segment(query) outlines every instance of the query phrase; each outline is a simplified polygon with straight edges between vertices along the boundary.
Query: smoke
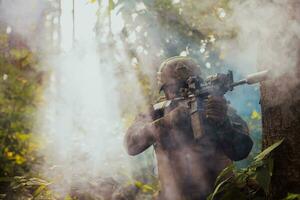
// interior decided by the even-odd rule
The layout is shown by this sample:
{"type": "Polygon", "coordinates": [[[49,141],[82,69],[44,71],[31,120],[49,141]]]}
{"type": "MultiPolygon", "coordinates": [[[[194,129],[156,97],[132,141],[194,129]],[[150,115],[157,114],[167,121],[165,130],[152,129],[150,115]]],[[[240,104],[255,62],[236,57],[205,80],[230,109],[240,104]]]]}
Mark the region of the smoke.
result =
{"type": "Polygon", "coordinates": [[[64,184],[63,190],[74,184],[83,184],[92,179],[100,176],[111,177],[120,176],[120,173],[129,173],[127,164],[126,153],[123,148],[123,134],[124,129],[120,111],[118,104],[119,95],[117,89],[116,77],[114,77],[114,67],[113,63],[105,62],[100,63],[97,54],[97,50],[91,46],[81,46],[80,49],[90,49],[83,55],[77,51],[69,53],[56,63],[53,63],[54,66],[49,87],[45,92],[45,97],[46,103],[43,112],[42,130],[47,141],[44,153],[46,157],[45,173],[49,177],[53,178],[61,173],[60,182],[64,184]],[[55,167],[49,171],[49,165],[55,167]]]}
{"type": "MultiPolygon", "coordinates": [[[[291,97],[289,91],[293,90],[299,82],[299,74],[297,70],[299,62],[300,29],[299,12],[299,2],[289,0],[279,1],[232,1],[230,5],[232,13],[224,22],[225,26],[234,28],[236,32],[236,37],[231,40],[221,40],[218,44],[224,53],[227,54],[226,61],[236,67],[237,69],[245,74],[250,72],[270,69],[270,76],[271,80],[266,82],[267,85],[275,85],[278,92],[282,94],[281,96],[272,98],[272,102],[268,104],[277,104],[291,97]],[[284,76],[284,78],[278,78],[284,76]]],[[[272,91],[265,91],[272,96],[272,91]]]]}
{"type": "Polygon", "coordinates": [[[203,1],[200,3],[193,1],[186,0],[181,2],[182,9],[182,15],[189,25],[198,29],[206,34],[214,34],[216,38],[216,46],[220,49],[222,56],[226,62],[240,72],[245,75],[249,73],[265,69],[272,69],[273,73],[276,77],[294,69],[297,64],[298,59],[300,27],[299,16],[299,2],[291,0],[276,0],[270,1],[248,0],[244,1],[236,0],[232,0],[225,3],[222,1],[203,1]],[[193,17],[199,12],[203,13],[203,17],[199,19],[199,17],[193,17]],[[187,5],[191,5],[189,8],[187,5]]]}
{"type": "MultiPolygon", "coordinates": [[[[45,158],[45,162],[42,168],[42,173],[47,177],[60,183],[54,185],[54,189],[64,193],[70,192],[73,185],[83,186],[100,177],[112,177],[119,179],[130,173],[131,169],[126,153],[123,147],[123,137],[127,125],[123,118],[124,110],[134,114],[146,102],[137,83],[138,79],[132,67],[139,61],[142,67],[143,72],[153,78],[157,67],[160,63],[151,58],[157,54],[157,58],[164,53],[159,51],[161,35],[167,35],[162,26],[154,30],[161,30],[156,33],[151,32],[151,28],[146,32],[140,32],[137,26],[135,32],[136,36],[132,33],[128,39],[132,38],[134,43],[136,37],[145,38],[144,42],[148,48],[149,52],[138,45],[134,46],[137,51],[137,58],[129,59],[127,48],[122,42],[120,31],[123,26],[121,19],[112,14],[112,27],[113,36],[109,36],[109,24],[107,19],[102,15],[101,22],[97,22],[96,12],[98,7],[94,4],[89,4],[85,1],[76,1],[75,32],[75,44],[72,37],[72,11],[71,1],[62,1],[61,38],[62,52],[42,58],[42,63],[46,64],[45,70],[50,73],[49,83],[44,92],[44,103],[40,110],[40,119],[37,123],[37,128],[46,140],[41,153],[45,158]],[[94,24],[98,25],[103,32],[96,34],[94,24]],[[156,66],[149,69],[143,66],[156,66]]],[[[217,36],[216,45],[220,48],[226,63],[244,75],[263,69],[271,69],[275,77],[288,72],[292,77],[291,82],[296,83],[298,78],[294,71],[298,61],[299,43],[300,27],[299,22],[299,14],[292,5],[290,0],[280,0],[268,1],[250,0],[244,1],[234,0],[229,3],[227,10],[219,6],[215,9],[219,19],[211,17],[204,18],[197,28],[205,33],[212,32],[217,36]],[[233,32],[234,37],[223,37],[225,33],[233,32]]],[[[24,1],[20,0],[1,0],[0,5],[0,20],[8,23],[12,30],[22,36],[31,47],[37,46],[47,48],[50,44],[40,38],[38,29],[31,28],[44,25],[43,16],[48,4],[43,1],[33,0],[24,1]]],[[[212,8],[217,1],[193,1],[198,5],[192,8],[197,12],[212,8]]],[[[182,14],[188,23],[193,24],[190,20],[193,13],[183,7],[182,14]]],[[[242,109],[245,101],[238,97],[235,102],[242,109]]],[[[161,26],[153,22],[155,26],[161,26]]],[[[149,82],[153,84],[154,79],[149,82]]]]}
{"type": "MultiPolygon", "coordinates": [[[[216,38],[215,46],[220,49],[221,56],[228,68],[232,69],[239,78],[253,72],[261,71],[266,69],[270,69],[270,80],[265,83],[271,85],[276,85],[276,89],[282,94],[278,102],[282,102],[291,95],[285,95],[288,90],[294,88],[299,82],[299,74],[296,69],[299,59],[300,24],[299,15],[299,1],[287,0],[275,0],[271,1],[248,0],[244,1],[236,0],[232,0],[225,3],[222,1],[203,1],[200,3],[193,1],[186,0],[182,2],[182,15],[187,23],[206,34],[213,34],[216,38]],[[194,17],[199,12],[203,13],[204,17],[200,18],[194,17]],[[192,3],[193,9],[189,8],[185,2],[192,3]],[[277,77],[287,76],[284,80],[277,77]]],[[[252,98],[258,95],[258,91],[252,93],[248,87],[243,86],[243,88],[239,88],[229,95],[231,102],[241,111],[248,109],[245,105],[245,97],[252,98]]]]}
{"type": "MultiPolygon", "coordinates": [[[[97,183],[99,188],[103,180],[109,177],[119,182],[128,182],[131,172],[128,156],[123,146],[123,139],[126,129],[122,114],[122,106],[125,95],[122,90],[122,83],[118,74],[120,70],[120,61],[122,61],[122,67],[126,72],[130,63],[121,44],[118,32],[113,37],[109,32],[109,27],[105,21],[98,25],[101,30],[99,39],[95,31],[95,24],[97,24],[96,5],[87,4],[83,1],[76,1],[75,24],[75,44],[70,41],[70,26],[71,3],[62,4],[63,11],[62,16],[62,48],[64,52],[49,61],[51,77],[49,85],[45,92],[45,104],[41,109],[42,120],[40,128],[46,140],[45,148],[42,152],[46,159],[43,172],[49,178],[56,181],[53,188],[63,194],[70,192],[75,187],[86,192],[92,182],[97,183]]],[[[129,83],[130,87],[137,89],[136,85],[137,81],[135,77],[128,77],[127,73],[122,77],[122,81],[129,83]]],[[[141,96],[135,93],[136,98],[132,97],[131,100],[143,101],[141,96]]],[[[131,103],[126,103],[127,106],[132,107],[131,103]]]]}
{"type": "Polygon", "coordinates": [[[293,71],[298,62],[298,50],[299,46],[297,42],[299,40],[300,30],[300,26],[299,21],[296,17],[298,8],[293,8],[293,1],[287,0],[282,1],[232,1],[230,5],[232,12],[230,16],[224,21],[225,26],[233,27],[237,33],[237,37],[232,40],[220,42],[221,48],[225,50],[225,54],[227,53],[230,60],[236,60],[236,65],[240,66],[240,69],[252,67],[248,63],[259,70],[264,69],[272,69],[276,75],[281,75],[288,71],[293,71]],[[255,63],[250,63],[254,61],[255,63]]]}
{"type": "MultiPolygon", "coordinates": [[[[71,47],[70,34],[64,37],[69,40],[68,51],[51,61],[52,78],[49,87],[45,93],[46,104],[42,111],[44,118],[42,129],[48,139],[44,153],[47,160],[44,171],[48,177],[56,179],[59,174],[60,183],[55,187],[63,192],[68,192],[74,184],[82,186],[100,176],[112,177],[119,179],[125,171],[128,175],[130,170],[128,159],[122,145],[123,135],[125,128],[122,120],[121,105],[128,95],[120,93],[120,77],[115,73],[119,71],[119,63],[114,60],[121,60],[126,71],[131,71],[126,67],[137,61],[128,59],[122,45],[118,43],[119,37],[115,32],[113,37],[117,47],[110,46],[108,34],[104,34],[100,39],[93,36],[92,16],[88,15],[86,19],[77,11],[78,24],[75,24],[76,36],[75,48],[71,47]],[[49,170],[48,165],[54,166],[49,170]],[[116,58],[115,53],[119,54],[116,58]]],[[[242,1],[232,1],[229,5],[231,11],[219,23],[223,26],[218,26],[213,22],[205,22],[206,26],[210,25],[217,33],[233,31],[236,37],[226,39],[220,38],[216,44],[225,55],[225,61],[243,74],[267,68],[273,69],[275,74],[281,74],[294,69],[297,61],[297,45],[292,41],[299,36],[299,22],[291,17],[290,12],[281,2],[242,1]],[[263,50],[263,57],[259,56],[263,50]],[[287,21],[290,26],[286,27],[287,21]]],[[[146,52],[142,47],[136,46],[137,58],[144,65],[156,65],[146,56],[156,54],[157,39],[144,40],[151,46],[150,52],[146,52]]],[[[137,92],[125,105],[134,108],[134,104],[144,100],[137,92]]],[[[129,81],[128,87],[131,87],[138,81],[134,73],[125,73],[131,76],[121,78],[129,81]]],[[[148,75],[153,76],[155,68],[143,68],[148,75]]],[[[135,34],[145,35],[137,30],[135,34]]],[[[85,9],[87,5],[77,5],[85,9]]],[[[103,22],[100,26],[104,27],[107,23],[103,22]]]]}
{"type": "MultiPolygon", "coordinates": [[[[75,8],[74,39],[73,31],[72,1],[61,1],[61,20],[57,22],[56,14],[53,16],[45,14],[51,2],[57,10],[58,5],[53,1],[45,1],[31,0],[27,1],[3,0],[0,5],[0,19],[26,42],[29,47],[34,48],[38,47],[43,50],[53,47],[42,33],[49,34],[38,30],[39,26],[45,32],[45,22],[51,22],[61,28],[61,45],[59,53],[49,54],[40,57],[40,62],[44,65],[41,69],[49,74],[49,79],[43,93],[44,103],[40,106],[36,127],[43,141],[43,147],[40,151],[40,155],[44,157],[44,164],[35,167],[40,170],[42,175],[53,182],[50,187],[62,195],[72,192],[74,187],[90,192],[92,187],[99,189],[101,183],[105,183],[108,177],[121,183],[130,181],[131,172],[130,159],[125,151],[123,144],[123,139],[127,124],[123,117],[124,108],[134,114],[144,101],[138,86],[138,81],[131,66],[132,62],[128,57],[120,38],[120,31],[122,27],[122,21],[112,20],[118,24],[112,24],[113,36],[109,34],[110,29],[105,5],[98,11],[106,14],[101,17],[101,21],[97,21],[97,4],[90,4],[84,0],[75,2],[75,8]],[[132,95],[129,102],[126,98],[132,95]],[[101,32],[96,34],[96,30],[101,32]]],[[[57,39],[57,35],[50,35],[50,41],[57,39]]]]}
{"type": "Polygon", "coordinates": [[[47,7],[48,3],[43,1],[35,0],[24,1],[18,0],[2,0],[0,3],[0,21],[7,25],[6,30],[8,34],[13,33],[18,34],[18,37],[21,37],[31,49],[35,49],[39,45],[42,38],[40,34],[41,29],[43,25],[43,15],[47,7]]]}

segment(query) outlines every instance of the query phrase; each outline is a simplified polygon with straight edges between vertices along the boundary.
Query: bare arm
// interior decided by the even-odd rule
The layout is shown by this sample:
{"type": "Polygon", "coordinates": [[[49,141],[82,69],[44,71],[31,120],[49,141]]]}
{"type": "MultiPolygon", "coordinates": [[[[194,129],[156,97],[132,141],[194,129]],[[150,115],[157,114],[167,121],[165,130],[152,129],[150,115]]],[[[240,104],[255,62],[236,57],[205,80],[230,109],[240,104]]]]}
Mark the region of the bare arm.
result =
{"type": "Polygon", "coordinates": [[[152,109],[147,113],[138,115],[138,116],[131,127],[129,127],[125,136],[125,146],[129,155],[136,155],[142,152],[156,142],[159,141],[162,136],[168,134],[170,129],[175,127],[186,126],[189,120],[188,115],[189,117],[189,110],[185,104],[180,105],[174,104],[172,109],[166,114],[164,114],[164,108],[155,111],[152,109]]]}
{"type": "Polygon", "coordinates": [[[155,116],[150,112],[148,113],[139,114],[132,125],[129,128],[125,136],[125,146],[129,155],[136,155],[142,152],[155,143],[156,139],[155,139],[158,132],[161,131],[161,123],[162,119],[160,118],[155,120],[153,120],[159,116],[155,116]]]}

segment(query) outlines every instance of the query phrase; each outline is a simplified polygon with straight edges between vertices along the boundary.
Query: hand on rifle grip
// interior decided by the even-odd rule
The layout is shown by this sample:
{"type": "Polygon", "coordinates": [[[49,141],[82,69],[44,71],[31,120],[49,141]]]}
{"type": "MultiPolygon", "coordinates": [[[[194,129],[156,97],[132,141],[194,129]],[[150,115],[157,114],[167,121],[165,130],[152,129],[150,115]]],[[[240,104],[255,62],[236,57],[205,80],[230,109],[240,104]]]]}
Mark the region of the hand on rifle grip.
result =
{"type": "Polygon", "coordinates": [[[214,96],[210,95],[204,102],[205,117],[209,122],[219,124],[223,124],[225,121],[227,117],[227,110],[228,108],[226,99],[222,96],[214,96]]]}

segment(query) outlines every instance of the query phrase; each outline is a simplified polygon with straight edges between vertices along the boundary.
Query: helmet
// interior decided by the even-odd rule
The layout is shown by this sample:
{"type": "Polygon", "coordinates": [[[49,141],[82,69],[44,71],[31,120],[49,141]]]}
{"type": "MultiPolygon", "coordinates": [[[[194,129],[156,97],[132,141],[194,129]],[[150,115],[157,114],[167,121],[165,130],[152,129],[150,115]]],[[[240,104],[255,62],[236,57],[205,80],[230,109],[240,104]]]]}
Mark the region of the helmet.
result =
{"type": "Polygon", "coordinates": [[[187,79],[191,76],[200,76],[201,73],[200,68],[192,58],[180,56],[175,56],[177,57],[172,57],[166,60],[161,64],[159,69],[157,73],[158,85],[159,83],[160,90],[162,90],[164,86],[169,85],[186,83],[187,79]]]}

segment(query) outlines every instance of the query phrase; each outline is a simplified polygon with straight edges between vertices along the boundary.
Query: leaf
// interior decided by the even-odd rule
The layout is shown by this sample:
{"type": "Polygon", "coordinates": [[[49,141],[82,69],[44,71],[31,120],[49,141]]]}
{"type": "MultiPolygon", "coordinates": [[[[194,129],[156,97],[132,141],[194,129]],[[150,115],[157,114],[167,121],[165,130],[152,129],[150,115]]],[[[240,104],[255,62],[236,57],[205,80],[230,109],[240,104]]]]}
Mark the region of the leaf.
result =
{"type": "Polygon", "coordinates": [[[135,186],[140,189],[142,188],[143,184],[143,183],[139,181],[135,181],[135,186]]]}
{"type": "Polygon", "coordinates": [[[213,193],[212,192],[212,196],[211,194],[207,199],[208,200],[214,200],[215,197],[219,192],[221,188],[224,184],[226,184],[227,181],[231,179],[231,177],[230,177],[226,179],[220,183],[216,186],[213,193]]]}
{"type": "Polygon", "coordinates": [[[47,186],[45,185],[41,185],[34,191],[33,196],[35,198],[39,196],[43,190],[45,190],[47,186]]]}
{"type": "Polygon", "coordinates": [[[115,8],[115,4],[113,0],[109,0],[108,11],[110,12],[115,8]]]}
{"type": "Polygon", "coordinates": [[[300,194],[298,194],[288,193],[287,197],[286,197],[282,200],[299,200],[300,198],[300,194]]]}
{"type": "Polygon", "coordinates": [[[271,178],[269,170],[267,166],[261,166],[263,167],[259,167],[256,172],[256,176],[255,178],[258,183],[263,189],[266,194],[268,194],[269,190],[269,186],[270,184],[271,178]]]}
{"type": "Polygon", "coordinates": [[[233,172],[234,166],[234,164],[232,164],[228,166],[224,169],[222,171],[218,176],[215,182],[215,186],[219,184],[222,179],[226,178],[226,176],[233,172]]]}
{"type": "Polygon", "coordinates": [[[147,184],[143,185],[143,189],[142,187],[143,192],[147,192],[145,193],[150,192],[154,192],[155,191],[153,187],[147,184]]]}
{"type": "Polygon", "coordinates": [[[135,183],[134,183],[136,187],[140,189],[145,193],[151,192],[155,192],[155,189],[151,186],[147,184],[145,184],[139,181],[135,181],[135,183]]]}
{"type": "Polygon", "coordinates": [[[256,120],[261,120],[261,114],[255,110],[253,110],[251,115],[251,119],[256,120]]]}
{"type": "Polygon", "coordinates": [[[20,165],[24,163],[26,160],[26,158],[19,154],[16,154],[14,159],[15,159],[16,164],[20,165]]]}
{"type": "Polygon", "coordinates": [[[88,0],[89,3],[93,3],[92,4],[97,2],[97,0],[88,0]]]}
{"type": "Polygon", "coordinates": [[[17,136],[15,137],[21,141],[25,141],[29,139],[30,138],[30,134],[21,133],[17,132],[15,136],[17,136]]]}
{"type": "Polygon", "coordinates": [[[241,172],[236,173],[236,174],[234,178],[234,180],[236,187],[241,188],[242,188],[247,184],[247,180],[249,176],[249,174],[245,171],[241,172]]]}
{"type": "Polygon", "coordinates": [[[27,185],[45,185],[46,186],[50,184],[50,183],[42,179],[38,178],[31,178],[27,181],[27,185]]]}
{"type": "Polygon", "coordinates": [[[11,56],[15,59],[21,59],[26,57],[29,53],[30,52],[26,49],[11,49],[9,52],[11,56]]]}
{"type": "Polygon", "coordinates": [[[72,198],[68,193],[64,198],[64,200],[72,200],[72,198]]]}
{"type": "Polygon", "coordinates": [[[255,157],[254,160],[256,162],[260,161],[262,160],[281,144],[284,140],[285,139],[283,139],[279,141],[270,146],[262,152],[255,157]]]}

